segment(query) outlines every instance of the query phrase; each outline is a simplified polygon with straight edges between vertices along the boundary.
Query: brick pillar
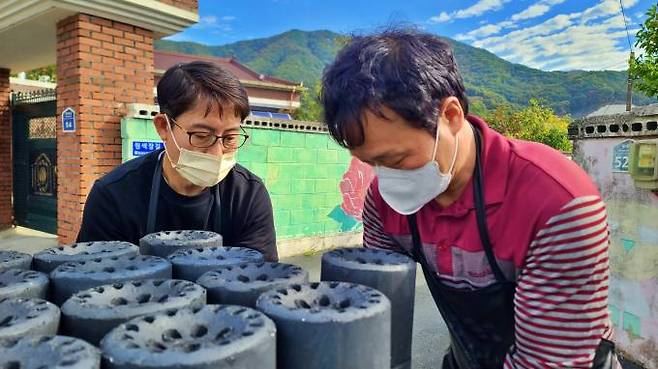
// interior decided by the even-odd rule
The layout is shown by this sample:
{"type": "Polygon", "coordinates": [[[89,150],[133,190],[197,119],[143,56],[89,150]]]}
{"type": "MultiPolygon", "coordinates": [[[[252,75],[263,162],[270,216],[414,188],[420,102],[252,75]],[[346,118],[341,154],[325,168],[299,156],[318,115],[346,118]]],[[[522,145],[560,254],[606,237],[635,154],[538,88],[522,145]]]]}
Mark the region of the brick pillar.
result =
{"type": "Polygon", "coordinates": [[[10,103],[10,84],[9,80],[10,70],[0,68],[0,229],[7,228],[13,224],[13,213],[12,196],[13,180],[12,141],[12,133],[10,103]]]}
{"type": "Polygon", "coordinates": [[[58,236],[61,243],[73,243],[79,230],[85,200],[95,180],[120,164],[122,155],[120,129],[120,119],[125,113],[125,105],[129,103],[153,103],[153,35],[151,31],[125,24],[83,14],[76,14],[57,23],[57,73],[58,77],[57,100],[58,117],[65,108],[70,107],[76,111],[77,128],[74,133],[63,132],[61,122],[58,118],[57,136],[58,194],[58,236]]]}

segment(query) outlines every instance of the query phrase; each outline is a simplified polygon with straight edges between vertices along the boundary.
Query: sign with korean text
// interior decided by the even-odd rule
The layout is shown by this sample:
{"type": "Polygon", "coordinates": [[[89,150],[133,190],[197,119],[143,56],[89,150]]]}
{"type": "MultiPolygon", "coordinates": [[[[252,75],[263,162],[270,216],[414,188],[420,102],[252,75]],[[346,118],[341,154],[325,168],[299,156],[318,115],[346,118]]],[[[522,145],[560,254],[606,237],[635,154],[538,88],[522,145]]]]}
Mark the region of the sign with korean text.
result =
{"type": "Polygon", "coordinates": [[[153,151],[159,150],[164,148],[164,144],[162,142],[144,141],[133,141],[132,146],[132,156],[140,156],[145,155],[153,151]]]}

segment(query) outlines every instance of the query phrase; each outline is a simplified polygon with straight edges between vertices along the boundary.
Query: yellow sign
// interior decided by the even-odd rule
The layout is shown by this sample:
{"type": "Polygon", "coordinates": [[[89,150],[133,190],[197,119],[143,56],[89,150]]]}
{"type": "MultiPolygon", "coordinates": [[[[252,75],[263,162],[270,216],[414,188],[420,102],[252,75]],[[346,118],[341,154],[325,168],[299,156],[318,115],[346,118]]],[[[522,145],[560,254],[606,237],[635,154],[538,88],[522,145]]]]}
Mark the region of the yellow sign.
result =
{"type": "Polygon", "coordinates": [[[656,160],[656,145],[650,144],[640,144],[638,152],[638,168],[654,168],[656,160]]]}

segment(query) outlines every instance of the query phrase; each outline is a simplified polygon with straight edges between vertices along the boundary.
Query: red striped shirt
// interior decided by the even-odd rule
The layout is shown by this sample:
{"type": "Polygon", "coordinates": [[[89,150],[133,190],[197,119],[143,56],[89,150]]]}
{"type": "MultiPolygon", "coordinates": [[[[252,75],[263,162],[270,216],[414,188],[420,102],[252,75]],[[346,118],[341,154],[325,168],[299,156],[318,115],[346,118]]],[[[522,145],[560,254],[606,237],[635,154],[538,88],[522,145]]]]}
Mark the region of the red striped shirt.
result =
{"type": "MultiPolygon", "coordinates": [[[[487,219],[495,257],[504,274],[517,283],[515,298],[515,341],[505,360],[505,369],[534,368],[590,368],[597,346],[602,338],[610,338],[612,333],[608,312],[609,235],[605,207],[596,188],[586,174],[576,165],[558,152],[540,144],[510,140],[490,129],[478,117],[468,117],[483,133],[483,165],[487,219]]],[[[445,284],[461,289],[477,289],[495,282],[479,239],[472,196],[472,183],[469,183],[461,197],[449,207],[442,209],[433,201],[418,211],[417,216],[424,252],[431,266],[445,284]]],[[[396,213],[381,199],[376,178],[369,190],[364,207],[364,246],[407,252],[411,250],[411,238],[405,217],[396,213]]]]}

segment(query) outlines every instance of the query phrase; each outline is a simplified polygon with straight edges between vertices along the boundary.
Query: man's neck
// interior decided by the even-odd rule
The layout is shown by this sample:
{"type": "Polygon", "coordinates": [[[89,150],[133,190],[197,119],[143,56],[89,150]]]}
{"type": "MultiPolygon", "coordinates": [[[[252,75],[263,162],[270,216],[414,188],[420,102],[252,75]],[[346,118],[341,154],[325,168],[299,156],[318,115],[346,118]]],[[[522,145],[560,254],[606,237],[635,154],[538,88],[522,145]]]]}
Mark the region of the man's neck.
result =
{"type": "Polygon", "coordinates": [[[164,155],[162,162],[163,171],[163,175],[166,182],[172,190],[181,195],[190,197],[198,195],[202,193],[205,189],[204,187],[200,187],[193,184],[188,181],[178,174],[175,168],[171,164],[167,155],[164,155]]]}
{"type": "Polygon", "coordinates": [[[476,155],[476,149],[474,133],[469,124],[466,124],[459,134],[458,138],[460,141],[458,156],[455,165],[454,175],[448,188],[445,192],[438,196],[435,200],[442,208],[446,208],[455,202],[463,193],[474,172],[476,155]]]}

